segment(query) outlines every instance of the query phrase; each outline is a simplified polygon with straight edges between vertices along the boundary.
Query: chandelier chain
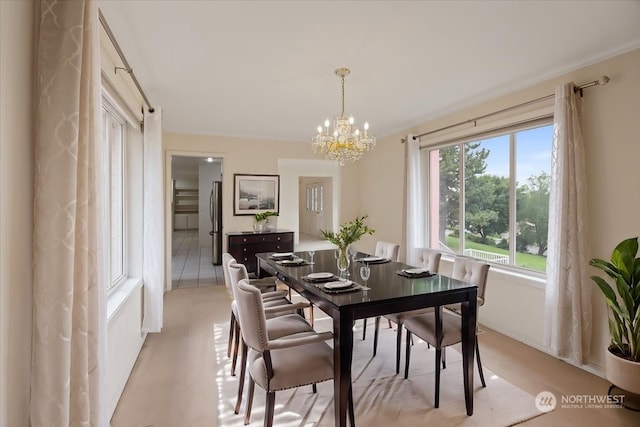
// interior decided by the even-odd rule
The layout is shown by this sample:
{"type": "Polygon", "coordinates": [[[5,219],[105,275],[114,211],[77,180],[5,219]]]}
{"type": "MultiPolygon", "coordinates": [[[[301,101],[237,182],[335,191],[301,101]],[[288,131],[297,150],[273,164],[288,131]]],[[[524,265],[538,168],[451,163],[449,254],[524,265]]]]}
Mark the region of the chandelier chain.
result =
{"type": "Polygon", "coordinates": [[[340,116],[343,117],[344,117],[344,113],[345,107],[344,109],[345,101],[345,76],[342,76],[341,79],[341,112],[340,116]]]}

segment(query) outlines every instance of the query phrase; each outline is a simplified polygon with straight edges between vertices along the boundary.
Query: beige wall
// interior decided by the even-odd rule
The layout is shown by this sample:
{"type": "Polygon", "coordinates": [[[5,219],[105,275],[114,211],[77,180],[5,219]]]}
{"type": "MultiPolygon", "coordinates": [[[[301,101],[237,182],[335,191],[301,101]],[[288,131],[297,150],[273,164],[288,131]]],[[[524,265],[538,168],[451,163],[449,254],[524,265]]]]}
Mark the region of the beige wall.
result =
{"type": "MultiPolygon", "coordinates": [[[[408,133],[417,134],[459,122],[553,93],[556,85],[569,81],[580,83],[592,81],[606,74],[612,79],[607,86],[586,89],[583,101],[583,128],[586,147],[588,178],[588,204],[590,220],[589,258],[596,256],[607,258],[617,242],[627,237],[640,235],[640,201],[638,186],[640,182],[640,69],[640,50],[635,50],[497,99],[438,118],[427,120],[421,125],[379,141],[376,149],[361,160],[359,180],[363,183],[360,200],[362,212],[370,214],[371,223],[377,231],[375,238],[399,241],[402,235],[403,223],[402,205],[403,201],[404,147],[398,140],[408,133]]],[[[542,348],[542,323],[544,299],[544,285],[516,276],[497,272],[494,268],[490,274],[487,301],[480,314],[483,323],[536,347],[542,348]]],[[[609,340],[604,300],[593,286],[593,340],[590,367],[600,371],[604,362],[604,351],[609,340]]],[[[442,271],[448,269],[446,261],[442,271]]]]}
{"type": "Polygon", "coordinates": [[[334,176],[334,192],[340,201],[337,222],[342,218],[349,218],[358,214],[359,210],[357,176],[358,164],[353,164],[342,168],[336,167],[335,163],[325,161],[311,150],[310,143],[274,141],[203,135],[164,133],[163,144],[166,154],[165,165],[169,165],[170,155],[184,154],[219,157],[223,158],[222,170],[223,180],[223,232],[247,230],[252,229],[254,219],[250,216],[233,216],[233,175],[237,173],[258,174],[274,174],[281,175],[280,190],[280,205],[281,217],[277,218],[278,227],[297,230],[297,215],[292,216],[289,213],[298,211],[298,176],[334,176]]]}
{"type": "Polygon", "coordinates": [[[30,385],[32,288],[32,232],[33,166],[32,99],[33,12],[33,2],[12,2],[0,1],[0,103],[0,427],[27,426],[29,417],[29,389],[30,385]]]}

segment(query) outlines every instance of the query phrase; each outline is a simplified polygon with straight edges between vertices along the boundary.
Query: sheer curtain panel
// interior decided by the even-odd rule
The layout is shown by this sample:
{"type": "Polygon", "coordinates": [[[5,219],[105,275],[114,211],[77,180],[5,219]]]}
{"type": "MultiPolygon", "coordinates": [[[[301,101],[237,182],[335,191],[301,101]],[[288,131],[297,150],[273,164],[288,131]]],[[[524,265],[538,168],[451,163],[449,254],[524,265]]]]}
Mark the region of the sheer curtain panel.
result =
{"type": "Polygon", "coordinates": [[[34,223],[33,334],[30,415],[30,426],[107,426],[109,422],[106,401],[104,373],[106,355],[105,308],[106,272],[103,198],[105,190],[102,180],[106,159],[100,131],[100,73],[98,4],[93,1],[43,1],[39,5],[37,62],[34,223]]]}
{"type": "Polygon", "coordinates": [[[555,89],[554,132],[550,189],[547,266],[546,309],[544,342],[555,355],[577,365],[583,364],[590,351],[591,317],[590,292],[591,285],[587,272],[588,260],[585,248],[587,235],[585,154],[581,128],[581,98],[574,93],[574,84],[568,83],[555,89]]]}
{"type": "Polygon", "coordinates": [[[163,183],[162,154],[162,111],[160,107],[156,107],[152,113],[145,107],[144,118],[144,238],[143,273],[144,308],[142,328],[143,332],[160,332],[162,327],[163,312],[164,272],[163,183]]]}
{"type": "Polygon", "coordinates": [[[405,213],[406,217],[405,222],[406,227],[405,232],[405,255],[406,263],[410,265],[419,265],[417,248],[424,248],[426,244],[426,213],[424,199],[425,201],[421,160],[420,143],[419,139],[410,134],[407,136],[405,144],[405,168],[406,172],[405,183],[405,213]]]}

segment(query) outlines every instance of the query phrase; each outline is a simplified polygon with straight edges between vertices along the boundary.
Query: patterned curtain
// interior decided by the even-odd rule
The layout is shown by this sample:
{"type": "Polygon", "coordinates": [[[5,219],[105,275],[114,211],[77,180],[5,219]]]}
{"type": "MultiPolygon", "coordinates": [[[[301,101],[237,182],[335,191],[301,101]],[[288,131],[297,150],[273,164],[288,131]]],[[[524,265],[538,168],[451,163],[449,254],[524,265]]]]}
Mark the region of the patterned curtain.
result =
{"type": "Polygon", "coordinates": [[[33,344],[30,413],[32,426],[108,426],[104,375],[106,351],[105,314],[106,264],[104,212],[103,208],[105,149],[101,144],[100,121],[100,77],[98,4],[89,0],[65,1],[41,0],[40,5],[37,62],[34,225],[33,344]]]}
{"type": "Polygon", "coordinates": [[[591,313],[590,295],[591,285],[587,273],[588,260],[585,248],[588,231],[587,227],[585,154],[581,128],[581,98],[574,93],[574,85],[569,83],[555,89],[554,134],[550,191],[548,241],[545,331],[544,342],[555,355],[577,365],[584,364],[590,351],[591,313]]]}

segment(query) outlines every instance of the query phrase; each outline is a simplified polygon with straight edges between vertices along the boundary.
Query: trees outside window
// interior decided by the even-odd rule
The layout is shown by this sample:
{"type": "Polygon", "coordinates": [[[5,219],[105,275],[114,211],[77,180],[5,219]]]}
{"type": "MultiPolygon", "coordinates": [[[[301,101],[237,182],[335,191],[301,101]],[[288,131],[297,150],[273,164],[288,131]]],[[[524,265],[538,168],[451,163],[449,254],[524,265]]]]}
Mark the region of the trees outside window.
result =
{"type": "Polygon", "coordinates": [[[467,142],[431,149],[428,154],[430,171],[429,202],[438,204],[438,209],[432,211],[430,230],[438,231],[430,236],[431,246],[493,262],[542,272],[546,271],[546,261],[551,154],[553,126],[548,124],[529,128],[525,125],[509,132],[467,142]]]}

